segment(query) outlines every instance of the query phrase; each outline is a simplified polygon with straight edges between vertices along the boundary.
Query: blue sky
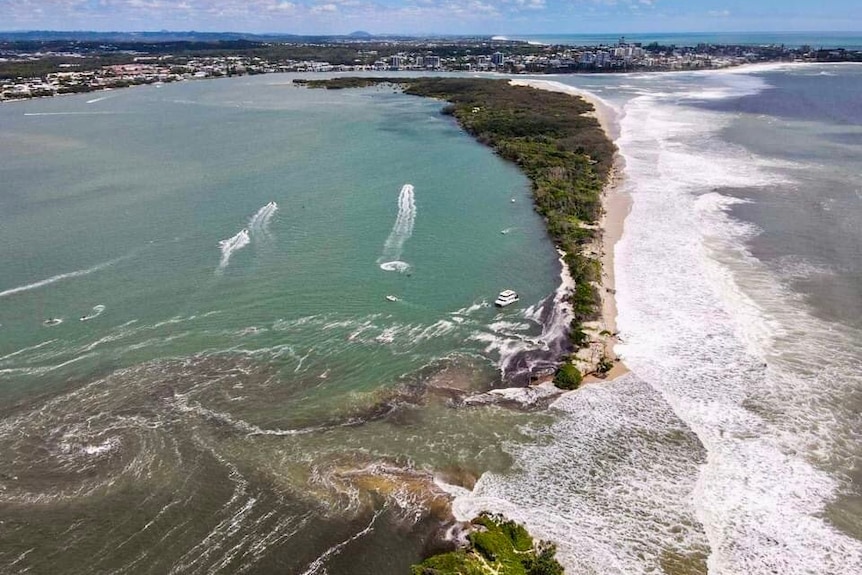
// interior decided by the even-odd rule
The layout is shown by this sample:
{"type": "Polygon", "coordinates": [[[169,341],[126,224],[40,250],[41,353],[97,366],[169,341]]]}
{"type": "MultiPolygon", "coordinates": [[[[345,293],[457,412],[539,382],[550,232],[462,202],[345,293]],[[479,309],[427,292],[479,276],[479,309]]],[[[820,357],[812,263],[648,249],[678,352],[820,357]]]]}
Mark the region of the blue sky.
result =
{"type": "Polygon", "coordinates": [[[862,26],[862,0],[406,0],[0,0],[0,30],[46,29],[63,30],[174,30],[272,32],[304,34],[338,34],[362,29],[372,33],[511,34],[761,31],[858,31],[862,26]]]}

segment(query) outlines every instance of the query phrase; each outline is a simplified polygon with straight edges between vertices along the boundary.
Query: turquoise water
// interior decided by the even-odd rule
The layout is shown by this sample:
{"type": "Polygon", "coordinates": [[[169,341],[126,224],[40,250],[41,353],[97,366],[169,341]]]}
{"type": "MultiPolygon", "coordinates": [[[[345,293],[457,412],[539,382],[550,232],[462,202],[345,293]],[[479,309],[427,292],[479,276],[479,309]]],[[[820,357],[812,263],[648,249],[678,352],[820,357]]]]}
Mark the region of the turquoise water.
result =
{"type": "MultiPolygon", "coordinates": [[[[11,527],[3,532],[0,561],[45,570],[62,563],[72,573],[122,568],[163,573],[169,564],[188,572],[285,567],[300,573],[334,545],[356,535],[390,538],[396,552],[378,557],[402,570],[419,557],[434,528],[419,502],[434,496],[433,474],[442,471],[471,476],[510,465],[499,441],[518,437],[517,423],[535,417],[511,412],[454,410],[428,386],[477,389],[500,384],[501,350],[541,348],[540,306],[560,284],[557,256],[530,204],[528,180],[439,114],[441,103],[401,95],[388,88],[335,92],[297,89],[283,76],[147,87],[10,104],[0,108],[4,135],[0,148],[0,390],[3,405],[0,505],[11,527]],[[504,287],[519,291],[522,303],[499,313],[489,304],[504,287]],[[185,533],[169,543],[158,537],[178,531],[185,533]],[[390,261],[400,261],[398,272],[380,268],[390,261]]],[[[339,554],[347,562],[366,545],[364,541],[339,554]]],[[[380,572],[380,565],[369,559],[366,573],[380,572]]]]}
{"type": "MultiPolygon", "coordinates": [[[[0,237],[4,250],[1,293],[69,273],[89,273],[0,297],[0,356],[40,344],[37,360],[22,352],[8,368],[49,367],[67,361],[105,335],[116,338],[93,347],[95,354],[76,374],[106,361],[126,365],[154,357],[233,348],[256,350],[288,344],[299,358],[317,346],[309,359],[309,369],[327,370],[333,349],[324,349],[332,333],[349,334],[367,320],[374,325],[368,336],[392,327],[396,354],[378,350],[383,356],[422,353],[405,333],[448,319],[453,312],[493,298],[502,287],[514,288],[533,304],[554,290],[556,261],[528,201],[526,181],[517,171],[471,141],[436,112],[440,105],[386,92],[314,92],[263,82],[234,81],[115,92],[108,99],[87,105],[85,98],[63,98],[5,107],[3,225],[0,237]],[[413,184],[416,214],[412,236],[404,241],[402,258],[411,265],[407,273],[384,272],[377,264],[397,217],[399,192],[405,184],[413,184]],[[251,217],[271,200],[279,204],[266,229],[252,234],[250,244],[234,252],[221,270],[219,243],[250,227],[251,217]],[[97,319],[79,322],[97,304],[107,308],[97,319]],[[65,321],[49,330],[41,322],[51,316],[65,321]],[[383,299],[388,293],[401,299],[395,306],[383,299]],[[320,330],[333,322],[347,322],[343,327],[320,330]]],[[[430,356],[453,345],[452,339],[423,351],[430,356]]],[[[406,365],[398,361],[385,371],[389,379],[406,365]]],[[[356,374],[351,361],[357,386],[371,374],[356,374]]]]}

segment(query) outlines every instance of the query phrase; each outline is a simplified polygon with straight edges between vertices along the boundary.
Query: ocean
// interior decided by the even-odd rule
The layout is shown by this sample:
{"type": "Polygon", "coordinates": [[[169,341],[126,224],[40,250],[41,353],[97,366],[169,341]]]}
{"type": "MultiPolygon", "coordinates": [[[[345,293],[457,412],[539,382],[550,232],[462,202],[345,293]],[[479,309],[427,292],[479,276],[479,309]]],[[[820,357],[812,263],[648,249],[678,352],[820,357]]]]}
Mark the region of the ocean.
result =
{"type": "Polygon", "coordinates": [[[692,47],[701,44],[744,45],[783,45],[789,48],[808,46],[812,48],[842,48],[856,50],[862,49],[862,35],[858,32],[705,32],[701,33],[635,33],[579,34],[507,35],[498,37],[541,44],[556,45],[585,46],[614,45],[624,37],[627,42],[647,45],[654,42],[664,46],[692,47]]]}
{"type": "Polygon", "coordinates": [[[619,113],[621,134],[617,142],[625,162],[623,190],[632,195],[632,207],[616,252],[618,322],[622,343],[616,348],[633,373],[611,382],[588,386],[553,405],[561,417],[551,425],[531,429],[538,447],[515,448],[517,476],[489,473],[482,477],[474,491],[455,502],[463,517],[485,507],[501,508],[558,545],[571,573],[854,573],[862,570],[862,486],[859,473],[862,394],[862,335],[859,308],[862,298],[862,200],[858,164],[862,118],[856,93],[862,81],[862,66],[754,67],[708,74],[608,76],[598,79],[559,75],[553,80],[591,91],[619,113]]]}
{"type": "Polygon", "coordinates": [[[561,320],[552,305],[561,280],[558,257],[530,205],[527,179],[439,114],[441,103],[404,96],[386,88],[328,92],[294,88],[280,75],[150,87],[0,105],[4,137],[0,145],[0,406],[0,563],[7,572],[252,573],[400,573],[436,545],[447,499],[463,520],[484,509],[505,513],[556,544],[568,573],[850,573],[862,571],[862,476],[859,472],[862,394],[862,191],[859,184],[862,67],[851,65],[759,66],[712,72],[540,77],[591,92],[618,113],[623,189],[633,202],[616,252],[619,352],[632,373],[562,396],[548,410],[525,411],[499,406],[457,407],[450,399],[541,367],[561,320]],[[505,287],[519,291],[522,304],[497,312],[488,303],[505,287]]]}

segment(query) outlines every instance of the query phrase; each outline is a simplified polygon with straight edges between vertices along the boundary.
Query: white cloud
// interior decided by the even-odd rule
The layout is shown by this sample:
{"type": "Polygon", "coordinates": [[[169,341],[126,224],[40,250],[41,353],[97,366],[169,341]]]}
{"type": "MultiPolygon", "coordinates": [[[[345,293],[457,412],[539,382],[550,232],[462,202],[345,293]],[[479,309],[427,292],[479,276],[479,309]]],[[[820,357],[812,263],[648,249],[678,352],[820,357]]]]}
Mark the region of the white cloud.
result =
{"type": "Polygon", "coordinates": [[[278,2],[269,6],[266,10],[273,12],[290,12],[296,10],[296,4],[286,1],[278,2]]]}
{"type": "Polygon", "coordinates": [[[516,5],[522,9],[531,10],[541,10],[546,8],[545,0],[515,0],[516,5]]]}
{"type": "Polygon", "coordinates": [[[331,3],[326,4],[318,5],[311,8],[310,11],[312,13],[333,13],[338,11],[338,5],[331,3]]]}

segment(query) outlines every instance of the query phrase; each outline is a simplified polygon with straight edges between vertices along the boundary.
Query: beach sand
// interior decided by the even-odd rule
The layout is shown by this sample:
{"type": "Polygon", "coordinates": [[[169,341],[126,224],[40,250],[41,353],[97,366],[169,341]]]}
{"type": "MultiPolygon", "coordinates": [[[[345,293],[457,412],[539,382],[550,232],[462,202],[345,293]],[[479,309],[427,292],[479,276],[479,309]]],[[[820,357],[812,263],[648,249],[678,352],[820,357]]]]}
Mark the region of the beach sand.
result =
{"type": "MultiPolygon", "coordinates": [[[[605,351],[607,356],[619,360],[614,349],[618,340],[616,323],[617,315],[617,308],[615,294],[615,246],[622,236],[626,218],[631,208],[632,198],[621,186],[624,163],[622,157],[617,154],[614,167],[604,192],[603,199],[604,212],[601,224],[602,233],[602,320],[606,330],[612,334],[605,342],[605,351]]],[[[605,379],[612,379],[630,371],[622,361],[615,361],[614,366],[605,379]]]]}
{"type": "MultiPolygon", "coordinates": [[[[615,283],[614,256],[615,246],[623,234],[625,220],[631,208],[631,198],[621,185],[624,172],[624,160],[618,153],[603,194],[604,213],[600,224],[602,235],[600,247],[602,256],[602,314],[601,323],[604,330],[613,334],[605,339],[605,355],[615,360],[614,366],[604,378],[589,376],[583,381],[606,381],[624,374],[629,371],[622,361],[615,354],[614,347],[618,340],[616,326],[617,308],[615,296],[615,283]]],[[[595,111],[590,114],[598,120],[602,128],[611,140],[615,141],[620,135],[619,115],[611,104],[586,91],[557,82],[542,80],[512,79],[511,84],[565,93],[581,97],[593,105],[595,111]]]]}

